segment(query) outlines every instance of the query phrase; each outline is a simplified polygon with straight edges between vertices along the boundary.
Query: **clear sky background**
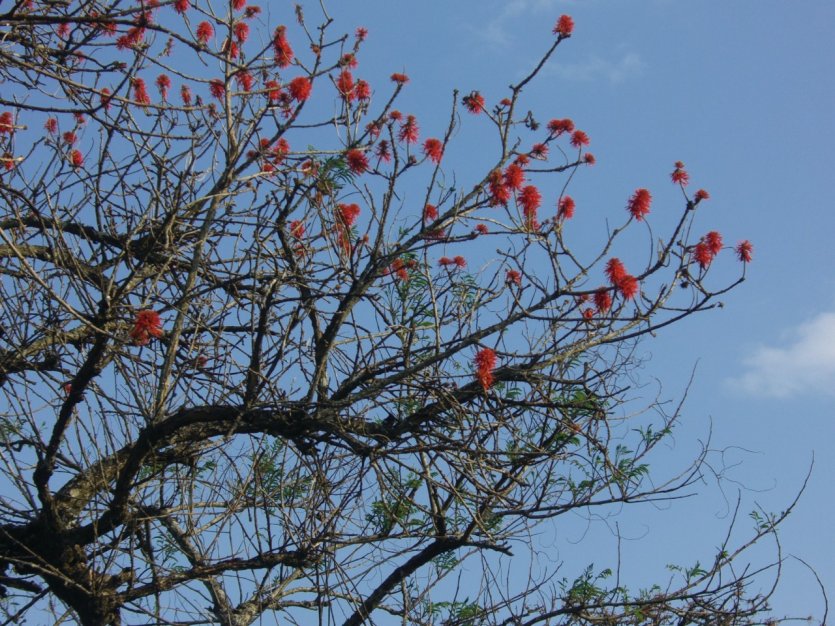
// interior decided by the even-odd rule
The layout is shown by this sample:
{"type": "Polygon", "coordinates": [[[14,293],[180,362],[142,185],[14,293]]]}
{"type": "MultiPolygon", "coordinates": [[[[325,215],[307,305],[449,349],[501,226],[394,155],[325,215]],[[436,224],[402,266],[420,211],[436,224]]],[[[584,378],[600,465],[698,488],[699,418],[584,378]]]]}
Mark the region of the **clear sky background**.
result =
{"type": "MultiPolygon", "coordinates": [[[[699,208],[697,231],[720,230],[731,245],[747,237],[756,247],[745,283],[725,298],[726,308],[688,319],[640,346],[648,359],[640,374],[646,385],[635,394],[644,399],[680,397],[695,366],[697,371],[685,407],[684,421],[659,471],[681,467],[713,429],[711,447],[726,451],[713,457],[717,470],[724,461],[726,481],[704,483],[698,497],[667,506],[628,510],[620,520],[625,575],[637,582],[665,582],[665,563],[692,564],[697,558],[709,559],[720,542],[738,493],[742,498],[739,539],[753,527],[746,515],[757,506],[777,513],[793,500],[815,456],[808,488],[781,533],[783,553],[801,556],[816,568],[831,597],[835,599],[835,492],[835,275],[833,190],[835,159],[835,2],[752,0],[715,1],[529,0],[338,0],[327,7],[345,33],[362,24],[371,31],[355,75],[379,82],[393,71],[406,72],[411,79],[398,108],[418,116],[424,136],[440,136],[448,119],[452,88],[481,91],[491,104],[505,96],[507,85],[528,70],[552,41],[551,28],[561,12],[575,17],[575,32],[524,94],[522,106],[533,110],[540,121],[569,116],[590,135],[597,166],[580,171],[569,190],[577,202],[576,237],[600,241],[607,218],[621,220],[626,200],[637,186],[654,192],[653,225],[663,231],[665,206],[675,216],[683,205],[668,177],[675,160],[685,161],[694,188],[707,188],[712,198],[699,208]]],[[[592,561],[600,568],[614,564],[616,543],[606,522],[587,525],[580,519],[537,538],[553,557],[575,570],[592,561]]],[[[822,615],[823,605],[813,577],[796,561],[788,560],[774,605],[775,613],[822,615]]],[[[445,168],[458,171],[460,181],[483,171],[479,153],[496,148],[484,128],[468,117],[444,159],[445,168]]],[[[715,271],[736,275],[740,266],[729,262],[715,271]]],[[[305,2],[311,23],[319,3],[305,2]]]]}

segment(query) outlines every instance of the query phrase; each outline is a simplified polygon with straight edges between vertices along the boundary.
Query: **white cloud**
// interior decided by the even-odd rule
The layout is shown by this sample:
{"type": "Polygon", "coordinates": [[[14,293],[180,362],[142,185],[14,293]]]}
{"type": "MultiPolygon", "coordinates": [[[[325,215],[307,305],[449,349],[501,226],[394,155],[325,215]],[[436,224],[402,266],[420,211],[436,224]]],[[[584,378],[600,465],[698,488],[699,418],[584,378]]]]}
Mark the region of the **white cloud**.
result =
{"type": "Polygon", "coordinates": [[[753,394],[759,394],[771,397],[787,397],[805,393],[817,393],[835,396],[835,311],[819,315],[788,333],[788,344],[783,347],[761,346],[743,361],[747,370],[742,376],[730,381],[733,386],[753,394]]]}
{"type": "Polygon", "coordinates": [[[572,4],[576,0],[507,0],[501,4],[502,8],[486,26],[479,30],[478,35],[492,44],[503,46],[509,44],[508,27],[508,22],[517,16],[528,13],[545,13],[552,14],[558,5],[572,4]]]}
{"type": "Polygon", "coordinates": [[[612,83],[620,83],[632,76],[638,75],[644,70],[645,64],[637,53],[631,52],[625,54],[618,60],[612,61],[596,56],[589,57],[587,60],[575,63],[553,63],[548,66],[546,71],[550,74],[555,75],[567,80],[586,81],[592,81],[601,78],[607,79],[612,83]]]}

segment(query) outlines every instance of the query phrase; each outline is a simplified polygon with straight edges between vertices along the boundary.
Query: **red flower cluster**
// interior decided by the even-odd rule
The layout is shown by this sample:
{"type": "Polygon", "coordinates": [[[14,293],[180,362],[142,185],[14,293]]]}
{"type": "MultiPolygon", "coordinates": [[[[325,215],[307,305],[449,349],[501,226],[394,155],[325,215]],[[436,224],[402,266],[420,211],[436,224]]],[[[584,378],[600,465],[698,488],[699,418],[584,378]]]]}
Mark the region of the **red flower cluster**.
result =
{"type": "Polygon", "coordinates": [[[14,118],[12,113],[8,111],[4,111],[0,116],[0,135],[6,134],[10,135],[14,133],[14,118]]]}
{"type": "Polygon", "coordinates": [[[584,162],[588,165],[592,166],[596,163],[596,159],[594,155],[591,153],[585,153],[583,157],[584,162]]]}
{"type": "Polygon", "coordinates": [[[205,46],[209,40],[213,37],[214,33],[214,29],[210,23],[206,21],[203,21],[198,24],[196,31],[197,42],[205,46]]]}
{"type": "Polygon", "coordinates": [[[185,106],[191,106],[192,96],[190,86],[184,85],[181,88],[181,98],[185,106]]]}
{"type": "Polygon", "coordinates": [[[406,74],[400,73],[393,73],[390,77],[391,80],[399,85],[405,84],[409,82],[409,78],[406,74]]]}
{"type": "Polygon", "coordinates": [[[460,269],[466,268],[467,263],[464,257],[459,255],[451,258],[444,256],[439,259],[439,265],[443,267],[454,266],[460,269]]]}
{"type": "Polygon", "coordinates": [[[514,284],[521,287],[521,275],[519,271],[510,269],[512,270],[507,270],[505,282],[508,284],[514,284]]]}
{"type": "Polygon", "coordinates": [[[753,246],[749,240],[743,240],[737,244],[735,250],[740,261],[744,263],[748,263],[751,262],[753,253],[753,246]]]}
{"type": "Polygon", "coordinates": [[[583,146],[587,146],[590,144],[590,140],[588,136],[583,130],[577,130],[573,132],[570,142],[575,148],[580,148],[583,146]]]}
{"type": "Polygon", "coordinates": [[[553,119],[548,122],[547,127],[551,134],[555,136],[559,136],[564,133],[569,133],[573,131],[575,127],[574,123],[571,119],[565,118],[567,119],[553,119]]]}
{"type": "Polygon", "coordinates": [[[500,170],[496,169],[491,172],[488,177],[488,184],[490,196],[489,206],[506,205],[511,196],[511,189],[507,186],[500,170]]]}
{"type": "Polygon", "coordinates": [[[605,268],[605,272],[611,284],[617,289],[624,299],[632,299],[638,294],[639,286],[637,279],[628,273],[622,262],[618,258],[614,257],[607,262],[605,268]]]}
{"type": "Polygon", "coordinates": [[[599,314],[603,314],[609,311],[612,305],[612,299],[611,295],[607,289],[601,288],[596,291],[594,295],[594,300],[595,306],[599,314]]]}
{"type": "Polygon", "coordinates": [[[522,189],[517,197],[517,201],[522,207],[525,220],[525,226],[528,231],[535,231],[539,229],[540,225],[537,219],[537,211],[541,203],[542,198],[538,189],[532,185],[528,185],[522,189]]]}
{"type": "Polygon", "coordinates": [[[377,158],[387,163],[391,161],[392,156],[390,148],[390,142],[384,139],[379,141],[375,149],[375,154],[377,158]]]}
{"type": "Polygon", "coordinates": [[[69,146],[74,145],[77,141],[77,134],[73,131],[67,131],[62,134],[62,138],[64,142],[69,146]]]}
{"type": "Polygon", "coordinates": [[[337,215],[342,225],[346,228],[351,228],[354,224],[361,211],[359,206],[356,204],[347,204],[339,203],[337,206],[337,215]]]}
{"type": "Polygon", "coordinates": [[[638,221],[642,221],[645,215],[650,212],[651,196],[650,192],[644,188],[640,188],[635,191],[628,204],[627,209],[632,216],[634,218],[638,221]]]}
{"type": "Polygon", "coordinates": [[[572,33],[574,26],[574,21],[569,15],[561,15],[553,29],[553,33],[562,37],[569,37],[572,33]]]}
{"type": "Polygon", "coordinates": [[[245,43],[248,38],[250,30],[249,25],[244,22],[236,22],[233,27],[233,32],[235,37],[240,44],[245,43]]]}
{"type": "Polygon", "coordinates": [[[79,150],[75,149],[70,152],[70,162],[74,168],[78,168],[82,166],[84,159],[82,154],[79,150]]]}
{"type": "Polygon", "coordinates": [[[56,118],[47,118],[47,119],[44,125],[45,130],[50,134],[55,134],[58,130],[58,123],[56,118]]]}
{"type": "Polygon", "coordinates": [[[190,4],[189,0],[175,0],[174,7],[177,13],[183,14],[190,8],[190,4]]]}
{"type": "Polygon", "coordinates": [[[144,106],[150,104],[150,100],[144,80],[140,78],[132,79],[133,95],[135,101],[144,106]]]}
{"type": "Polygon", "coordinates": [[[354,94],[357,99],[361,101],[368,101],[371,97],[371,88],[368,82],[362,79],[358,79],[356,83],[354,90],[354,94]]]}
{"type": "Polygon", "coordinates": [[[696,203],[709,199],[710,197],[709,193],[705,189],[700,189],[694,194],[694,199],[696,203]]]}
{"type": "Polygon", "coordinates": [[[281,68],[286,68],[292,63],[294,55],[292,48],[286,38],[286,26],[280,25],[275,30],[273,42],[273,47],[275,54],[275,63],[281,68]]]}
{"type": "Polygon", "coordinates": [[[716,231],[711,231],[701,238],[694,248],[693,253],[693,260],[699,264],[700,268],[704,269],[711,263],[713,259],[722,249],[722,239],[721,234],[716,231]]]}
{"type": "Polygon", "coordinates": [[[558,204],[557,219],[561,221],[571,219],[574,214],[576,205],[575,202],[571,196],[565,195],[560,199],[558,204]]]}
{"type": "Polygon", "coordinates": [[[481,113],[484,109],[485,103],[484,97],[477,91],[473,91],[468,95],[464,97],[462,101],[464,106],[470,113],[477,114],[481,113]]]}
{"type": "Polygon", "coordinates": [[[398,133],[398,137],[400,141],[404,141],[406,143],[416,143],[419,135],[419,129],[415,115],[408,115],[406,121],[401,126],[398,133]]]}
{"type": "Polygon", "coordinates": [[[290,234],[296,239],[301,239],[304,235],[306,230],[305,226],[303,222],[299,220],[292,220],[289,225],[290,234]]]}
{"type": "Polygon", "coordinates": [[[222,80],[218,79],[213,79],[209,81],[209,88],[210,94],[215,98],[219,100],[224,98],[225,92],[225,86],[222,80]]]}
{"type": "Polygon", "coordinates": [[[160,315],[156,312],[152,310],[142,310],[137,313],[134,323],[133,329],[130,331],[129,335],[135,345],[143,346],[148,344],[152,337],[157,338],[161,338],[163,334],[160,315]]]}
{"type": "Polygon", "coordinates": [[[483,348],[477,352],[474,361],[476,372],[476,378],[486,392],[488,391],[494,382],[493,370],[495,369],[497,360],[495,352],[489,348],[483,348]]]}
{"type": "Polygon", "coordinates": [[[161,98],[163,101],[167,100],[168,92],[171,86],[171,81],[169,77],[165,74],[160,74],[156,79],[155,83],[160,93],[161,98]]]}
{"type": "Polygon", "coordinates": [[[304,102],[309,98],[312,88],[312,82],[306,77],[301,76],[293,79],[289,83],[288,88],[291,98],[299,102],[304,102]]]}
{"type": "Polygon", "coordinates": [[[347,102],[354,100],[356,96],[354,90],[355,85],[353,76],[350,70],[344,69],[340,74],[336,81],[336,86],[342,98],[347,102]]]}
{"type": "Polygon", "coordinates": [[[437,164],[441,161],[443,154],[443,144],[438,138],[429,138],[424,143],[423,150],[427,157],[433,162],[437,164]]]}
{"type": "Polygon", "coordinates": [[[426,204],[423,211],[423,218],[424,222],[432,222],[438,218],[438,211],[436,206],[431,204],[426,204]]]}
{"type": "Polygon", "coordinates": [[[357,149],[352,149],[347,151],[346,156],[346,161],[349,168],[354,174],[360,175],[366,172],[369,167],[368,159],[365,153],[357,149]]]}
{"type": "Polygon", "coordinates": [[[678,160],[675,164],[675,168],[671,175],[671,180],[675,183],[680,185],[685,186],[689,183],[689,175],[684,169],[684,163],[678,160]]]}
{"type": "Polygon", "coordinates": [[[509,188],[517,191],[522,189],[525,179],[524,171],[521,166],[515,163],[511,163],[506,169],[503,176],[505,185],[509,188]]]}
{"type": "Polygon", "coordinates": [[[549,147],[545,144],[537,143],[532,146],[532,148],[530,152],[530,156],[536,159],[544,160],[548,159],[547,158],[549,147]]]}

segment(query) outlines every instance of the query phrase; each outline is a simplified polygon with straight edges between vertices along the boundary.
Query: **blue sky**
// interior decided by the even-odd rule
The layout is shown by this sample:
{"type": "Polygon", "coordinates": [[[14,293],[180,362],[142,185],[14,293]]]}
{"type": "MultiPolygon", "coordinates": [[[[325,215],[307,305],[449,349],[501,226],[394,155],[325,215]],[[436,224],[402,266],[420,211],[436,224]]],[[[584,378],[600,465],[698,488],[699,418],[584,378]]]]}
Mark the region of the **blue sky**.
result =
{"type": "MultiPolygon", "coordinates": [[[[695,188],[704,187],[712,194],[697,218],[699,230],[719,229],[728,243],[750,238],[756,249],[745,283],[725,298],[726,308],[689,319],[641,346],[647,361],[639,374],[647,385],[636,393],[673,399],[681,395],[695,366],[695,377],[668,461],[671,468],[697,450],[696,441],[712,432],[711,446],[726,452],[713,458],[727,466],[723,487],[708,481],[697,498],[662,507],[625,512],[620,531],[634,539],[622,547],[635,580],[663,577],[664,563],[709,555],[720,540],[739,489],[743,500],[740,530],[750,529],[747,513],[758,505],[769,511],[781,511],[795,496],[815,455],[809,487],[782,532],[783,552],[800,556],[815,566],[830,594],[835,597],[835,547],[833,481],[835,471],[835,283],[831,237],[835,229],[831,184],[835,153],[834,3],[828,0],[791,2],[760,0],[682,2],[595,0],[469,0],[443,1],[343,0],[328,8],[346,32],[361,24],[371,31],[356,75],[379,79],[399,70],[412,78],[398,108],[417,114],[426,136],[440,134],[448,118],[452,89],[479,90],[494,103],[550,43],[553,23],[562,12],[575,17],[575,32],[522,97],[541,121],[568,116],[590,135],[598,164],[575,177],[570,189],[578,205],[577,238],[593,241],[604,232],[607,217],[620,219],[625,201],[637,186],[655,192],[654,225],[664,227],[663,207],[680,210],[669,176],[674,160],[685,161],[695,188]]],[[[611,558],[615,546],[606,524],[592,524],[586,532],[582,523],[538,538],[566,563],[595,543],[595,558],[611,558]]],[[[822,604],[813,578],[798,562],[789,560],[774,605],[776,613],[822,614],[822,604]]],[[[476,147],[485,137],[469,118],[444,159],[462,177],[480,171],[476,147]]],[[[317,3],[306,3],[312,20],[317,3]]]]}

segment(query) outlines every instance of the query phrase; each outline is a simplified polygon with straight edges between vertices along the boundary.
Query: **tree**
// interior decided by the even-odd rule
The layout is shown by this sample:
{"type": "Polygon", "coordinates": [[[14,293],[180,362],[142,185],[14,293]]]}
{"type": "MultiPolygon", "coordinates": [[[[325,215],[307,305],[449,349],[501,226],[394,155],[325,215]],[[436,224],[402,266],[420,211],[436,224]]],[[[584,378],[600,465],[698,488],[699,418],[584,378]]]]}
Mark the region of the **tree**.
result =
{"type": "Polygon", "coordinates": [[[622,221],[593,252],[573,248],[568,224],[576,205],[566,190],[571,177],[594,164],[587,135],[568,118],[540,122],[522,105],[524,88],[572,34],[572,18],[560,16],[538,62],[495,104],[476,91],[454,97],[448,124],[423,137],[416,118],[394,109],[409,77],[396,73],[374,86],[354,75],[367,31],[337,34],[325,10],[312,26],[297,5],[294,22],[280,11],[279,24],[267,24],[259,7],[211,0],[12,2],[0,17],[2,175],[0,369],[5,405],[0,426],[3,460],[0,541],[2,607],[10,621],[43,617],[86,624],[250,624],[261,619],[295,623],[544,624],[762,624],[770,592],[758,590],[764,571],[733,567],[753,544],[774,534],[787,513],[760,516],[751,540],[736,548],[726,539],[702,565],[684,567],[652,589],[629,589],[595,568],[499,581],[493,566],[524,549],[530,528],[574,510],[670,498],[699,478],[704,454],[683,475],[649,480],[649,453],[668,436],[679,414],[660,405],[642,417],[622,418],[635,341],[718,304],[717,298],[742,282],[753,249],[746,240],[735,247],[742,272],[731,284],[714,284],[709,269],[734,257],[718,233],[694,234],[694,216],[709,194],[690,191],[685,166],[677,162],[671,176],[680,193],[680,217],[665,236],[648,229],[642,258],[618,248],[622,234],[648,224],[653,196],[641,187],[628,199],[622,221]],[[479,178],[458,181],[444,156],[457,126],[474,123],[493,131],[492,164],[479,178]],[[481,572],[479,581],[455,579],[469,562],[481,572]]]}

